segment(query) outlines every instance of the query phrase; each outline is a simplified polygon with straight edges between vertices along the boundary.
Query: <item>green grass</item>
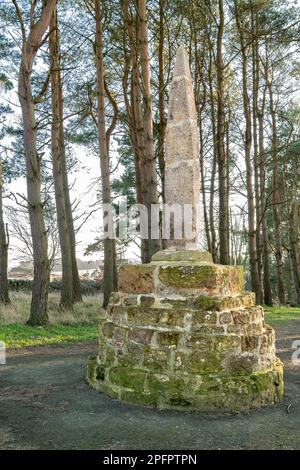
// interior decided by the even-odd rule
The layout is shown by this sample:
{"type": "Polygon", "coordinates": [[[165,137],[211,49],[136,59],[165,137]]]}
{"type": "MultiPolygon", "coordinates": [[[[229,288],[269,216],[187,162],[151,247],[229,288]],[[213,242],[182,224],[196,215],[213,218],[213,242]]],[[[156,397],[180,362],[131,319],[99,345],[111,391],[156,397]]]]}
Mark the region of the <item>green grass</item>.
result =
{"type": "Polygon", "coordinates": [[[27,325],[17,324],[10,325],[4,325],[0,326],[0,340],[4,342],[7,348],[11,348],[15,349],[28,347],[50,345],[63,345],[83,341],[96,340],[98,335],[98,328],[96,324],[92,325],[71,325],[73,326],[56,325],[44,327],[32,327],[27,325]]]}
{"type": "Polygon", "coordinates": [[[265,318],[267,322],[273,324],[282,321],[297,319],[300,319],[300,307],[291,307],[287,306],[277,307],[272,307],[264,306],[265,318]]]}
{"type": "Polygon", "coordinates": [[[7,348],[21,348],[48,345],[61,345],[83,341],[96,340],[98,332],[98,322],[102,300],[100,295],[94,296],[84,297],[83,302],[75,304],[73,312],[62,312],[59,308],[59,302],[60,298],[59,294],[51,293],[49,297],[48,305],[49,325],[45,327],[33,327],[26,325],[30,312],[31,295],[28,293],[11,293],[11,304],[7,306],[0,306],[0,341],[4,341],[7,348]]]}

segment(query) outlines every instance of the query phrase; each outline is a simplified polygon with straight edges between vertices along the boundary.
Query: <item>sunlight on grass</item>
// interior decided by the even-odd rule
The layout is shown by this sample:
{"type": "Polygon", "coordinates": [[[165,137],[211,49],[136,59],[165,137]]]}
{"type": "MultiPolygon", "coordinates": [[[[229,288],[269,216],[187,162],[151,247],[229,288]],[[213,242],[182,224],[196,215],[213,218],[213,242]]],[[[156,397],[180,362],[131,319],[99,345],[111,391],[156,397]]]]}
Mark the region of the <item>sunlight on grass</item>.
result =
{"type": "Polygon", "coordinates": [[[33,327],[25,325],[14,324],[0,326],[0,340],[4,342],[7,348],[12,348],[16,349],[20,348],[36,346],[53,345],[60,345],[77,342],[95,340],[97,339],[98,331],[97,325],[86,325],[66,326],[60,325],[44,327],[33,327]]]}
{"type": "Polygon", "coordinates": [[[292,307],[286,306],[276,307],[272,307],[264,306],[265,318],[267,322],[272,323],[296,319],[300,319],[300,307],[292,307]]]}
{"type": "Polygon", "coordinates": [[[98,321],[101,308],[101,295],[84,297],[83,302],[75,304],[73,312],[62,312],[59,308],[59,302],[60,298],[59,294],[50,293],[49,298],[48,307],[49,321],[49,325],[45,327],[33,327],[26,325],[30,312],[31,295],[28,293],[21,293],[11,293],[11,304],[7,306],[0,306],[0,341],[4,341],[7,348],[19,348],[48,345],[61,345],[83,341],[96,340],[98,331],[98,321]]]}

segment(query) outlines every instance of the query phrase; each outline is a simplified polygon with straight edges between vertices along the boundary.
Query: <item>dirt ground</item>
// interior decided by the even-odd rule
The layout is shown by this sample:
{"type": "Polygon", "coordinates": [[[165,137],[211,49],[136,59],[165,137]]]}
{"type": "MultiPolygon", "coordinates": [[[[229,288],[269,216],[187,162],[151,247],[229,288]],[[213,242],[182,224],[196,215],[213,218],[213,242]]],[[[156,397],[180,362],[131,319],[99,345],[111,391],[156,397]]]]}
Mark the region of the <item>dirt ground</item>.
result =
{"type": "Polygon", "coordinates": [[[300,449],[300,366],[293,366],[291,362],[292,351],[291,346],[293,341],[300,338],[300,320],[282,322],[276,327],[277,337],[277,351],[285,366],[285,393],[283,401],[277,405],[248,413],[232,414],[162,411],[126,404],[110,399],[88,387],[85,381],[85,372],[88,355],[96,351],[96,344],[86,343],[64,347],[47,347],[8,352],[7,365],[0,365],[0,449],[119,449],[123,450],[150,449],[154,450],[171,449],[300,449]]]}

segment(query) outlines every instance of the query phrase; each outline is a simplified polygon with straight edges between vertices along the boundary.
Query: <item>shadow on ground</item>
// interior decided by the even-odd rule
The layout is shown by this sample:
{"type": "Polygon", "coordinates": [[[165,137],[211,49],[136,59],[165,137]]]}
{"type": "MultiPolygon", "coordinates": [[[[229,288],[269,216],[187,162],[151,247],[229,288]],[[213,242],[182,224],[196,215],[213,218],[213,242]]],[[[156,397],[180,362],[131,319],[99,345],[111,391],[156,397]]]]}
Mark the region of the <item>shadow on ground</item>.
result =
{"type": "Polygon", "coordinates": [[[166,411],[160,411],[122,403],[111,399],[89,388],[84,379],[87,359],[90,353],[95,353],[96,345],[92,343],[85,343],[65,347],[43,347],[9,353],[6,366],[0,366],[0,449],[155,449],[300,449],[300,367],[293,366],[291,360],[293,340],[300,339],[300,320],[281,322],[276,328],[278,354],[285,364],[285,393],[283,401],[277,405],[247,413],[231,414],[166,411]]]}

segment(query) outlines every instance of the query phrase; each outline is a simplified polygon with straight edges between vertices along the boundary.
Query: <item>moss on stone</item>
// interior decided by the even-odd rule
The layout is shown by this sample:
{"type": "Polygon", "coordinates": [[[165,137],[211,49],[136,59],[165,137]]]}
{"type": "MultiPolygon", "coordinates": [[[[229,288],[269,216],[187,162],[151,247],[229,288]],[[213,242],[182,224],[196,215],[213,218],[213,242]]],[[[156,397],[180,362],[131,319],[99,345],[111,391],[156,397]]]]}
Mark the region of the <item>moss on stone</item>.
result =
{"type": "Polygon", "coordinates": [[[205,289],[210,292],[231,293],[235,294],[243,292],[243,283],[241,279],[242,274],[241,267],[209,264],[190,264],[183,265],[163,265],[159,266],[159,279],[165,286],[180,289],[205,289]]]}
{"type": "Polygon", "coordinates": [[[186,344],[188,348],[200,350],[198,351],[213,351],[214,349],[214,344],[215,340],[213,336],[209,335],[201,334],[192,334],[187,337],[187,339],[186,344]]]}
{"type": "Polygon", "coordinates": [[[175,332],[158,332],[157,337],[158,343],[163,346],[168,346],[166,347],[171,348],[175,349],[177,346],[180,336],[180,334],[175,332]]]}
{"type": "Polygon", "coordinates": [[[219,309],[220,301],[220,300],[214,297],[211,297],[207,295],[198,295],[194,297],[192,301],[192,307],[206,312],[207,311],[214,311],[219,309]]]}
{"type": "Polygon", "coordinates": [[[99,340],[99,357],[89,359],[87,375],[90,384],[112,397],[135,403],[166,408],[210,410],[217,409],[239,411],[271,403],[282,397],[283,389],[282,367],[279,361],[272,364],[274,357],[274,331],[264,327],[262,309],[253,305],[253,294],[243,294],[243,269],[230,266],[220,266],[191,260],[182,262],[170,261],[167,266],[158,261],[152,265],[129,266],[122,270],[123,293],[112,297],[109,312],[102,315],[99,340]],[[166,292],[166,296],[153,292],[154,284],[158,292],[166,292]]]}
{"type": "Polygon", "coordinates": [[[198,263],[201,262],[205,262],[212,263],[212,256],[209,252],[205,251],[195,250],[170,250],[166,249],[155,253],[152,257],[152,262],[166,262],[170,261],[179,262],[181,261],[186,262],[194,262],[198,263]]]}
{"type": "Polygon", "coordinates": [[[160,309],[152,308],[147,308],[140,306],[142,307],[131,307],[127,309],[127,313],[129,325],[130,324],[147,326],[150,325],[157,324],[159,321],[161,311],[160,309]]]}
{"type": "Polygon", "coordinates": [[[96,356],[91,356],[88,358],[87,369],[87,379],[90,384],[93,385],[94,381],[94,374],[96,363],[96,356]]]}
{"type": "Polygon", "coordinates": [[[141,307],[150,307],[154,304],[155,300],[155,299],[154,295],[141,295],[140,298],[140,303],[141,307]]]}
{"type": "Polygon", "coordinates": [[[179,328],[183,328],[185,324],[185,318],[188,313],[188,310],[180,310],[172,308],[173,309],[167,310],[169,311],[162,312],[159,323],[164,326],[173,328],[174,327],[179,328]]]}
{"type": "Polygon", "coordinates": [[[105,363],[108,365],[113,365],[114,361],[115,363],[116,354],[115,349],[112,347],[111,346],[107,346],[106,349],[105,359],[105,363]]]}
{"type": "Polygon", "coordinates": [[[103,335],[108,338],[112,338],[113,336],[114,329],[115,327],[114,323],[110,322],[105,322],[103,326],[103,335]]]}
{"type": "MultiPolygon", "coordinates": [[[[191,327],[193,331],[206,329],[206,327],[202,325],[212,325],[217,326],[216,327],[216,331],[220,331],[219,332],[223,331],[223,329],[216,325],[217,321],[217,315],[215,312],[207,311],[193,311],[192,314],[192,327],[191,327]]],[[[208,327],[211,328],[210,326],[208,327]]]]}
{"type": "Polygon", "coordinates": [[[216,274],[218,268],[214,265],[207,265],[205,264],[203,265],[172,266],[172,265],[159,267],[159,279],[164,285],[172,287],[183,288],[199,288],[203,287],[210,288],[216,284],[217,280],[216,274]]]}
{"type": "Polygon", "coordinates": [[[112,397],[117,397],[130,402],[167,408],[182,408],[206,410],[220,409],[234,411],[247,410],[251,408],[273,403],[282,397],[283,390],[282,367],[280,361],[275,362],[272,370],[255,372],[250,374],[227,374],[220,372],[214,374],[209,371],[202,371],[200,375],[195,372],[179,371],[175,373],[158,373],[127,367],[120,367],[111,369],[109,374],[110,382],[95,379],[95,372],[96,359],[90,357],[88,371],[89,382],[97,389],[103,391],[112,397]]]}
{"type": "Polygon", "coordinates": [[[160,372],[164,370],[168,370],[169,368],[169,363],[170,355],[169,351],[164,350],[157,348],[145,347],[144,358],[144,366],[149,369],[156,372],[156,371],[160,372]]]}
{"type": "Polygon", "coordinates": [[[144,370],[135,369],[131,369],[128,367],[115,367],[110,370],[109,375],[110,381],[114,384],[123,387],[127,389],[135,390],[137,392],[142,392],[144,388],[145,374],[144,370]]]}

